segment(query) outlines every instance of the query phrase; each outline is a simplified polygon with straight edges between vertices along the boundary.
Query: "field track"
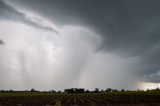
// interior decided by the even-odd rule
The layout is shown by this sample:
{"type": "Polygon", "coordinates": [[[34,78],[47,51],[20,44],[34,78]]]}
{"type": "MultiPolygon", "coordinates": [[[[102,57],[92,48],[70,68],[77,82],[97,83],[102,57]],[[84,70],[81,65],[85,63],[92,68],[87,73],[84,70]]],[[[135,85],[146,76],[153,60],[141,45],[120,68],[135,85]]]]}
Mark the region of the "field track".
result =
{"type": "Polygon", "coordinates": [[[50,103],[49,103],[45,106],[54,106],[52,105],[57,106],[95,106],[95,103],[92,101],[88,99],[84,98],[83,98],[80,96],[76,94],[72,95],[71,95],[68,97],[57,100],[55,100],[54,104],[50,103]]]}

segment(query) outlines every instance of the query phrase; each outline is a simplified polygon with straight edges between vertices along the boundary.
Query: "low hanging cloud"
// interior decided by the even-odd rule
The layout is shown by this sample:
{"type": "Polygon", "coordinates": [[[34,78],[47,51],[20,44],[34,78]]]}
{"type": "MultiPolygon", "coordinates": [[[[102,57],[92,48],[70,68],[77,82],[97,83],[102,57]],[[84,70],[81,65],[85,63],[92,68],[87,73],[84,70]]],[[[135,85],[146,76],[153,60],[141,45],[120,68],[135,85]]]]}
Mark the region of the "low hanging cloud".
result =
{"type": "Polygon", "coordinates": [[[156,73],[148,75],[145,76],[144,79],[145,82],[154,83],[159,83],[160,81],[160,71],[157,71],[156,73]]]}

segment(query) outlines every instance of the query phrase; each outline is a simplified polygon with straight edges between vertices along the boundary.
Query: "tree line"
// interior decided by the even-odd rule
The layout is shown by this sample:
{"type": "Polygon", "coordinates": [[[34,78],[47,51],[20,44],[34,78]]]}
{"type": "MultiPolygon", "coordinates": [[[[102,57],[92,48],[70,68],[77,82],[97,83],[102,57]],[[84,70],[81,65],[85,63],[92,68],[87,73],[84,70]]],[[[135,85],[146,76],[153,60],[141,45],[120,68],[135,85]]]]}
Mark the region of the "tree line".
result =
{"type": "MultiPolygon", "coordinates": [[[[82,88],[74,88],[64,89],[64,91],[59,91],[61,90],[57,91],[53,90],[47,91],[40,91],[33,88],[29,90],[20,91],[10,90],[0,90],[0,93],[9,92],[43,92],[58,93],[95,93],[110,92],[121,92],[130,91],[128,90],[122,89],[120,90],[116,89],[108,88],[105,90],[101,89],[101,91],[99,88],[95,88],[95,90],[89,90],[82,88]]],[[[148,89],[145,91],[160,91],[160,89],[158,88],[154,89],[148,89]]],[[[139,91],[143,91],[145,90],[141,90],[137,89],[139,90],[134,90],[138,92],[139,91]]]]}

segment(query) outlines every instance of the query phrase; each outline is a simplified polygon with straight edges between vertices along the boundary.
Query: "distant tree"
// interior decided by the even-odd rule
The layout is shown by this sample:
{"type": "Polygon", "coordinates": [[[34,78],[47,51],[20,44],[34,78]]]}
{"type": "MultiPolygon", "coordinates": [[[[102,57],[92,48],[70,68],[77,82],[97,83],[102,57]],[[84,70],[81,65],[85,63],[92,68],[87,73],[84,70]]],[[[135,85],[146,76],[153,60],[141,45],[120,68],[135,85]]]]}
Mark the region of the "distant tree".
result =
{"type": "Polygon", "coordinates": [[[84,93],[85,89],[81,88],[75,88],[74,91],[75,89],[75,93],[84,93]]]}
{"type": "Polygon", "coordinates": [[[6,92],[5,90],[0,90],[1,93],[6,92]]]}
{"type": "Polygon", "coordinates": [[[104,92],[104,90],[102,88],[100,92],[104,92]]]}
{"type": "Polygon", "coordinates": [[[159,87],[158,87],[154,90],[159,91],[160,89],[159,87]]]}
{"type": "Polygon", "coordinates": [[[116,89],[112,89],[112,92],[118,92],[118,90],[116,89]]]}
{"type": "Polygon", "coordinates": [[[52,93],[56,93],[56,91],[55,90],[51,90],[52,93]]]}
{"type": "Polygon", "coordinates": [[[24,92],[29,92],[29,90],[24,90],[24,92]]]}
{"type": "Polygon", "coordinates": [[[85,89],[81,88],[73,88],[69,89],[65,89],[64,92],[67,93],[84,93],[85,91],[85,89]]]}
{"type": "Polygon", "coordinates": [[[13,90],[9,90],[8,92],[15,92],[13,90]]]}
{"type": "Polygon", "coordinates": [[[74,89],[72,88],[70,89],[65,89],[64,92],[67,93],[74,93],[74,89]]]}
{"type": "Polygon", "coordinates": [[[58,92],[59,93],[61,93],[60,89],[58,92]]]}
{"type": "Polygon", "coordinates": [[[147,91],[152,91],[149,89],[147,89],[147,91]]]}
{"type": "Polygon", "coordinates": [[[57,92],[55,90],[51,90],[48,92],[55,93],[57,92]]]}
{"type": "Polygon", "coordinates": [[[105,91],[106,92],[112,92],[112,89],[111,88],[107,88],[105,91]]]}
{"type": "Polygon", "coordinates": [[[144,90],[138,89],[136,90],[139,92],[143,91],[144,90]]]}
{"type": "Polygon", "coordinates": [[[99,93],[99,88],[95,88],[95,92],[94,90],[95,93],[99,93]]]}
{"type": "Polygon", "coordinates": [[[84,91],[87,93],[90,93],[90,91],[88,90],[84,91]]]}
{"type": "Polygon", "coordinates": [[[35,92],[37,91],[33,88],[29,91],[34,92],[35,92]]]}
{"type": "Polygon", "coordinates": [[[124,92],[126,90],[122,89],[121,88],[121,92],[124,92]]]}

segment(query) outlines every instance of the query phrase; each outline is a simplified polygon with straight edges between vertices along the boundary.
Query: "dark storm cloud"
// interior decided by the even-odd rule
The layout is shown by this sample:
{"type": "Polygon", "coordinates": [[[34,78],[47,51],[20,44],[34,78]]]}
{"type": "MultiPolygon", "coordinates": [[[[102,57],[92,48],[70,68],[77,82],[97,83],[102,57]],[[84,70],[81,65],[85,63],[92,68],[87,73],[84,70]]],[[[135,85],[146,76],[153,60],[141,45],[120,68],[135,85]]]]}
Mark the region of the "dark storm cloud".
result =
{"type": "Polygon", "coordinates": [[[88,26],[92,28],[101,35],[103,39],[103,43],[99,49],[104,51],[113,53],[118,55],[123,56],[128,58],[138,56],[141,60],[141,70],[136,70],[141,72],[142,75],[149,75],[157,72],[160,68],[160,30],[159,31],[160,25],[160,0],[67,0],[43,0],[45,1],[37,0],[32,1],[24,0],[15,0],[15,2],[20,4],[27,8],[32,10],[38,12],[48,18],[61,25],[70,24],[79,24],[88,26]]]}
{"type": "MultiPolygon", "coordinates": [[[[20,12],[13,7],[9,5],[2,0],[0,0],[0,18],[4,20],[19,21],[24,22],[29,25],[39,28],[46,30],[53,31],[57,33],[57,31],[51,27],[49,26],[43,26],[36,22],[35,22],[32,20],[28,18],[27,14],[20,12]]],[[[36,20],[43,21],[36,18],[33,19],[36,20]]]]}
{"type": "Polygon", "coordinates": [[[158,21],[160,17],[160,15],[159,11],[160,7],[159,8],[160,1],[156,0],[152,1],[148,0],[140,0],[142,1],[134,0],[135,1],[127,0],[120,0],[122,1],[114,0],[100,0],[102,1],[94,0],[71,0],[67,1],[63,0],[58,1],[56,0],[48,0],[42,1],[38,0],[30,1],[22,1],[18,0],[16,1],[22,2],[29,5],[27,6],[33,9],[33,10],[38,11],[42,14],[51,19],[59,21],[57,22],[63,24],[69,23],[70,24],[75,24],[78,22],[82,22],[83,25],[84,23],[88,25],[93,28],[100,33],[101,33],[104,38],[104,42],[102,46],[103,49],[109,50],[107,49],[122,51],[122,52],[128,49],[132,51],[124,54],[132,55],[136,55],[147,50],[148,49],[159,43],[159,39],[157,39],[159,34],[159,26],[160,22],[158,21]]]}
{"type": "Polygon", "coordinates": [[[146,82],[159,83],[160,81],[160,72],[155,73],[150,75],[146,75],[144,78],[144,79],[146,82]]]}

